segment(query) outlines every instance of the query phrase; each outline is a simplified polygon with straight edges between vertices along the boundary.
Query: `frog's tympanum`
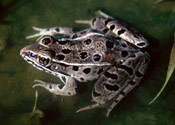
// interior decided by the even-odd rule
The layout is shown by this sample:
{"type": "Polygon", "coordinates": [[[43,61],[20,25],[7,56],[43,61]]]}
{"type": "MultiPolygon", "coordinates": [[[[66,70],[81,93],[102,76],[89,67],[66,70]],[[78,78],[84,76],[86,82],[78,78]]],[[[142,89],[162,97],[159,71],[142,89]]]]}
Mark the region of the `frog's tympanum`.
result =
{"type": "Polygon", "coordinates": [[[35,27],[32,27],[36,30],[40,32],[39,33],[26,37],[31,38],[35,37],[40,36],[36,43],[27,46],[21,50],[20,54],[27,62],[31,64],[35,67],[41,70],[51,74],[60,78],[64,84],[53,84],[44,82],[38,80],[39,83],[34,85],[34,87],[38,86],[43,87],[53,94],[67,96],[71,96],[76,94],[76,80],[82,82],[95,81],[94,87],[92,91],[92,101],[95,103],[82,108],[76,111],[78,112],[102,106],[107,106],[107,117],[112,110],[131,90],[137,86],[145,73],[150,59],[149,53],[144,50],[148,45],[147,40],[134,28],[100,11],[98,16],[91,20],[77,20],[76,23],[90,24],[90,28],[80,31],[74,33],[72,28],[66,27],[56,27],[47,29],[43,29],[35,27]]]}

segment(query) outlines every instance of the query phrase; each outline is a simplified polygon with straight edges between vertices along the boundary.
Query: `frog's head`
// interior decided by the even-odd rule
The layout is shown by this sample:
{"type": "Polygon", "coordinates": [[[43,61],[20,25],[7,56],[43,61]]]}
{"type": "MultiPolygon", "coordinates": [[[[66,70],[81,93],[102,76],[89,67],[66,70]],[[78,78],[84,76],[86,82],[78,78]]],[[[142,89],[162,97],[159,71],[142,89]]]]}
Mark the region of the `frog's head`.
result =
{"type": "Polygon", "coordinates": [[[54,64],[55,51],[50,49],[48,45],[50,44],[50,45],[54,42],[52,38],[50,37],[43,37],[38,43],[32,44],[27,46],[22,49],[21,48],[20,54],[27,62],[40,69],[41,70],[48,70],[50,69],[46,69],[51,65],[52,65],[53,62],[54,64]]]}
{"type": "Polygon", "coordinates": [[[52,54],[48,52],[50,51],[47,51],[46,47],[39,45],[41,44],[36,43],[36,44],[29,45],[23,48],[20,52],[20,54],[27,62],[32,63],[35,65],[39,65],[38,64],[42,66],[47,66],[51,64],[51,55],[49,54],[52,54]]]}

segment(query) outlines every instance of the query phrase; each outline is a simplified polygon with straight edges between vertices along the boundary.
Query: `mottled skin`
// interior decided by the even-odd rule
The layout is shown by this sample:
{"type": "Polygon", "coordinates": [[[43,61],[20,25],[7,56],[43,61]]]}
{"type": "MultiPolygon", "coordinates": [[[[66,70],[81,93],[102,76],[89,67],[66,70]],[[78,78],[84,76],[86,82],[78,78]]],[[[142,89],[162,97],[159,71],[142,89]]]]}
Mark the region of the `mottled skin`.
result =
{"type": "Polygon", "coordinates": [[[64,85],[60,84],[51,84],[43,82],[38,80],[39,84],[33,86],[41,86],[45,88],[51,92],[58,95],[74,95],[77,94],[75,90],[76,86],[75,80],[82,82],[97,80],[92,91],[92,100],[96,103],[77,110],[77,112],[105,105],[108,106],[107,117],[111,111],[118,103],[124,97],[136,86],[138,85],[145,72],[147,68],[148,63],[150,59],[149,54],[145,51],[141,50],[149,45],[142,35],[138,33],[135,29],[121,23],[117,20],[110,16],[100,11],[99,12],[101,16],[95,18],[90,21],[86,21],[80,20],[75,22],[80,23],[87,23],[91,25],[92,28],[73,33],[71,28],[57,27],[51,28],[47,30],[45,29],[40,29],[35,27],[35,30],[41,31],[39,33],[28,37],[29,38],[41,36],[37,43],[29,45],[22,49],[20,53],[25,60],[33,65],[38,69],[43,70],[52,74],[59,77],[64,83],[64,85]],[[56,35],[59,35],[63,33],[63,37],[56,37],[56,35]]]}

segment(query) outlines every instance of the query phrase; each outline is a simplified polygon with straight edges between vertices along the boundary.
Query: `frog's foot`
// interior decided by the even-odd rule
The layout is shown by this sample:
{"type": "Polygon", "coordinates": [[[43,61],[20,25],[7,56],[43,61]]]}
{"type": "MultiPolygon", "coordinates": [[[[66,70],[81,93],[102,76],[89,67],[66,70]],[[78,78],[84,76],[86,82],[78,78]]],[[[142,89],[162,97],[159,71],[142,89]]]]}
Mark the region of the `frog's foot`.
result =
{"type": "MultiPolygon", "coordinates": [[[[92,25],[93,20],[75,20],[75,23],[82,24],[87,24],[92,25]]],[[[107,18],[112,18],[110,19],[114,18],[112,17],[109,15],[108,15],[100,10],[98,10],[97,13],[101,16],[107,18]]]]}
{"type": "Polygon", "coordinates": [[[35,38],[36,37],[40,37],[46,35],[52,35],[50,36],[62,34],[63,35],[69,35],[73,34],[73,29],[68,27],[59,27],[47,28],[49,29],[45,28],[40,28],[33,26],[33,30],[40,32],[26,37],[26,39],[35,38]]]}
{"type": "Polygon", "coordinates": [[[76,113],[78,113],[82,111],[83,111],[95,108],[100,106],[100,104],[98,103],[96,103],[85,107],[83,107],[76,111],[76,113]]]}
{"type": "Polygon", "coordinates": [[[113,18],[113,17],[105,13],[100,10],[98,10],[97,13],[102,16],[106,18],[113,18]]]}
{"type": "Polygon", "coordinates": [[[91,25],[91,22],[93,21],[89,20],[75,20],[75,23],[82,24],[87,24],[91,25]]]}
{"type": "Polygon", "coordinates": [[[35,80],[34,82],[38,82],[38,84],[33,85],[33,89],[35,87],[41,86],[39,87],[43,87],[50,92],[57,95],[70,96],[74,95],[76,94],[76,90],[75,90],[77,87],[75,81],[74,82],[73,78],[69,77],[71,78],[66,79],[70,81],[65,82],[67,83],[65,84],[55,84],[47,83],[43,81],[39,80],[35,80]]]}

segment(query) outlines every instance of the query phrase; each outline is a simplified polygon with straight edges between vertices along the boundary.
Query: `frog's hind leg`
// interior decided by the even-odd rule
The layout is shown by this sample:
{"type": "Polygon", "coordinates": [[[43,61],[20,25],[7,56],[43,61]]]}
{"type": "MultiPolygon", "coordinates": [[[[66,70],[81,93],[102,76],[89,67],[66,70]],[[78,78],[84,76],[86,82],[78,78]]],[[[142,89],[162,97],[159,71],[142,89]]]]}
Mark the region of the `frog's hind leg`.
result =
{"type": "MultiPolygon", "coordinates": [[[[141,56],[139,57],[141,61],[142,60],[141,62],[137,64],[135,72],[135,74],[132,80],[128,81],[127,84],[114,99],[114,102],[108,107],[106,115],[108,117],[110,113],[119,102],[132,90],[137,86],[138,86],[140,82],[143,77],[143,73],[144,75],[147,69],[149,58],[145,58],[146,56],[145,57],[141,56]]],[[[148,54],[147,56],[149,56],[148,54]]]]}
{"type": "Polygon", "coordinates": [[[77,87],[75,82],[73,78],[69,77],[66,77],[66,81],[65,84],[57,84],[47,83],[43,81],[39,80],[36,80],[34,81],[39,83],[32,86],[34,87],[32,88],[37,87],[43,87],[50,92],[57,95],[70,96],[74,95],[76,94],[76,90],[75,90],[77,87]]]}
{"type": "Polygon", "coordinates": [[[31,35],[27,36],[26,39],[28,39],[36,37],[40,37],[46,35],[54,36],[55,35],[64,35],[71,36],[69,35],[73,34],[73,29],[68,27],[59,27],[45,28],[40,28],[33,26],[33,30],[38,31],[38,33],[31,35]]]}

